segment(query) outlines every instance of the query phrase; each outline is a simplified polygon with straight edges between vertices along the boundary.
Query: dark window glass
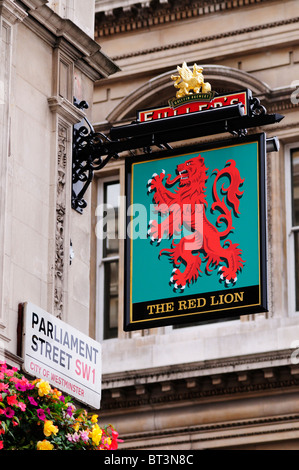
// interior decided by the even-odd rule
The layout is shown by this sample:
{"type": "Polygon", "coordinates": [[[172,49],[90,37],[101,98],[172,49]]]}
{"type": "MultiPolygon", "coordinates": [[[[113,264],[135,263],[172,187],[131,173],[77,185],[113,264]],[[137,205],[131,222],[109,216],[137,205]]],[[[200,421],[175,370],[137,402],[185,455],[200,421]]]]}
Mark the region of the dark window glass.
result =
{"type": "Polygon", "coordinates": [[[118,218],[119,216],[119,201],[118,197],[120,193],[120,186],[119,182],[108,182],[104,184],[104,200],[105,208],[103,232],[104,234],[102,243],[103,243],[102,257],[104,282],[104,292],[98,294],[104,296],[103,300],[104,324],[104,339],[116,338],[118,334],[118,304],[119,306],[118,296],[119,278],[118,280],[119,260],[118,218]]]}

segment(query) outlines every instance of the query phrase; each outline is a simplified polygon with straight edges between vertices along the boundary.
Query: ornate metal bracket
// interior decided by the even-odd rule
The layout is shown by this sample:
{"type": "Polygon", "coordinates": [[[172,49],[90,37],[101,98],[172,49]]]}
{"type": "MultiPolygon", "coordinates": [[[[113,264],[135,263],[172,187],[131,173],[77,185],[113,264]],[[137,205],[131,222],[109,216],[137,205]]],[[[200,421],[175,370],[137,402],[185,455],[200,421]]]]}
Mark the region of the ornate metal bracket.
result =
{"type": "MultiPolygon", "coordinates": [[[[87,205],[84,196],[93,178],[94,172],[103,168],[112,158],[117,159],[120,153],[140,149],[150,153],[153,146],[163,149],[171,148],[168,142],[175,142],[228,132],[238,138],[245,136],[248,128],[259,127],[280,122],[284,116],[277,114],[268,114],[265,108],[261,105],[259,99],[250,97],[248,104],[248,113],[244,114],[244,106],[240,103],[220,108],[216,108],[145,122],[134,122],[124,125],[119,125],[110,129],[110,137],[95,131],[93,127],[87,118],[74,126],[73,145],[73,172],[72,207],[81,213],[87,205]]],[[[75,99],[74,104],[81,109],[88,109],[88,104],[84,101],[79,102],[75,99]]]]}
{"type": "MultiPolygon", "coordinates": [[[[72,188],[72,208],[81,213],[87,205],[84,196],[88,188],[92,181],[94,172],[101,169],[113,158],[119,158],[118,154],[109,150],[106,146],[107,143],[111,142],[109,138],[103,134],[95,131],[89,120],[85,117],[82,121],[74,126],[73,135],[72,188]],[[107,157],[103,158],[104,154],[107,157]]],[[[86,101],[78,101],[74,99],[74,105],[80,109],[88,109],[89,105],[86,101]]]]}

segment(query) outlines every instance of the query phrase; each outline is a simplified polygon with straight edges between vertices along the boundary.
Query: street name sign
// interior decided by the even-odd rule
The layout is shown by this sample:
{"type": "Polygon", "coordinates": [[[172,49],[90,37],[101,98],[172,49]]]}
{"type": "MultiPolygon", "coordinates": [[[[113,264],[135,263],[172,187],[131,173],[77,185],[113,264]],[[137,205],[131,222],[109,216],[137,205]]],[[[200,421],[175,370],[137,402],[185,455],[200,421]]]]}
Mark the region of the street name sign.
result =
{"type": "Polygon", "coordinates": [[[55,387],[73,397],[77,400],[96,409],[100,409],[101,391],[101,345],[88,336],[40,308],[28,302],[24,304],[23,333],[23,356],[24,362],[23,367],[24,371],[33,376],[46,380],[55,387]]]}

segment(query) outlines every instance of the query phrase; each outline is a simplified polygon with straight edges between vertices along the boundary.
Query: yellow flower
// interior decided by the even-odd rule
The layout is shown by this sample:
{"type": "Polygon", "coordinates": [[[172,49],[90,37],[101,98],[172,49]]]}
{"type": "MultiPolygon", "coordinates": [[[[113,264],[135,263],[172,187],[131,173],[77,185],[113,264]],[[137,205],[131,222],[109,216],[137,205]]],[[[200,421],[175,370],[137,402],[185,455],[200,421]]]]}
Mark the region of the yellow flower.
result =
{"type": "Polygon", "coordinates": [[[97,416],[96,414],[91,417],[91,422],[93,423],[97,423],[98,421],[98,414],[97,416]]]}
{"type": "Polygon", "coordinates": [[[37,444],[37,450],[53,450],[54,446],[48,441],[46,440],[42,440],[44,441],[39,441],[37,444]]]}
{"type": "Polygon", "coordinates": [[[73,426],[74,430],[77,432],[78,431],[80,427],[80,423],[78,422],[76,422],[73,426]]]}
{"type": "Polygon", "coordinates": [[[103,443],[108,446],[110,446],[112,441],[113,440],[109,437],[105,438],[103,443]]]}
{"type": "Polygon", "coordinates": [[[92,430],[89,435],[91,438],[93,443],[97,446],[98,446],[101,440],[102,436],[102,429],[97,425],[99,424],[96,424],[92,426],[92,430]]]}
{"type": "Polygon", "coordinates": [[[55,399],[59,399],[59,398],[62,394],[60,391],[55,388],[56,389],[52,390],[52,397],[55,399]]]}
{"type": "Polygon", "coordinates": [[[58,427],[53,425],[53,421],[47,420],[44,423],[44,432],[45,436],[49,437],[50,436],[53,434],[55,434],[55,436],[58,432],[58,427]]]}
{"type": "Polygon", "coordinates": [[[38,388],[38,393],[41,397],[49,394],[51,390],[51,386],[50,386],[49,382],[41,380],[37,383],[36,387],[38,388]]]}

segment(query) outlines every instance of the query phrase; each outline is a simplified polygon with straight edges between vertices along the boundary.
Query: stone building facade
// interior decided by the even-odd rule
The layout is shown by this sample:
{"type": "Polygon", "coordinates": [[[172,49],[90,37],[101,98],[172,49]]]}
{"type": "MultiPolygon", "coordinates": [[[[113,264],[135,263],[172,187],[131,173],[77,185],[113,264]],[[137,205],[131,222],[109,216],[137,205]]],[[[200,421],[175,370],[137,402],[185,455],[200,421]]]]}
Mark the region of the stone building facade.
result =
{"type": "Polygon", "coordinates": [[[72,141],[73,125],[81,121],[85,114],[73,104],[74,95],[92,103],[94,82],[108,76],[119,69],[100,49],[100,45],[94,41],[94,0],[84,1],[84,9],[81,0],[26,0],[22,1],[0,0],[0,164],[1,168],[0,255],[0,351],[10,365],[22,365],[18,324],[19,306],[29,301],[89,335],[89,297],[90,217],[86,212],[82,217],[71,208],[72,162],[72,141]],[[70,244],[80,248],[76,250],[76,263],[70,264],[70,244]]]}
{"type": "MultiPolygon", "coordinates": [[[[102,200],[109,202],[108,188],[124,196],[124,160],[131,157],[126,154],[97,173],[92,189],[91,212],[92,221],[91,250],[95,255],[91,262],[91,330],[103,346],[103,393],[101,415],[116,425],[125,440],[123,447],[139,449],[299,449],[298,369],[297,350],[299,343],[298,312],[295,301],[298,296],[297,235],[296,210],[297,202],[296,163],[298,155],[298,89],[299,81],[298,2],[269,0],[211,0],[207,1],[171,0],[144,1],[96,0],[95,39],[122,70],[95,84],[93,106],[93,122],[97,131],[109,134],[110,127],[135,121],[138,110],[166,104],[176,94],[170,77],[185,60],[190,67],[195,63],[203,66],[205,80],[212,84],[212,89],[220,93],[249,88],[270,113],[277,112],[285,116],[282,122],[263,129],[250,129],[249,134],[266,130],[268,137],[278,136],[281,149],[267,154],[267,204],[269,312],[241,317],[237,320],[199,325],[189,325],[184,328],[165,327],[123,333],[123,245],[116,246],[107,257],[95,234],[98,221],[97,206],[102,200]]],[[[120,206],[119,217],[124,216],[120,206]]]]}

